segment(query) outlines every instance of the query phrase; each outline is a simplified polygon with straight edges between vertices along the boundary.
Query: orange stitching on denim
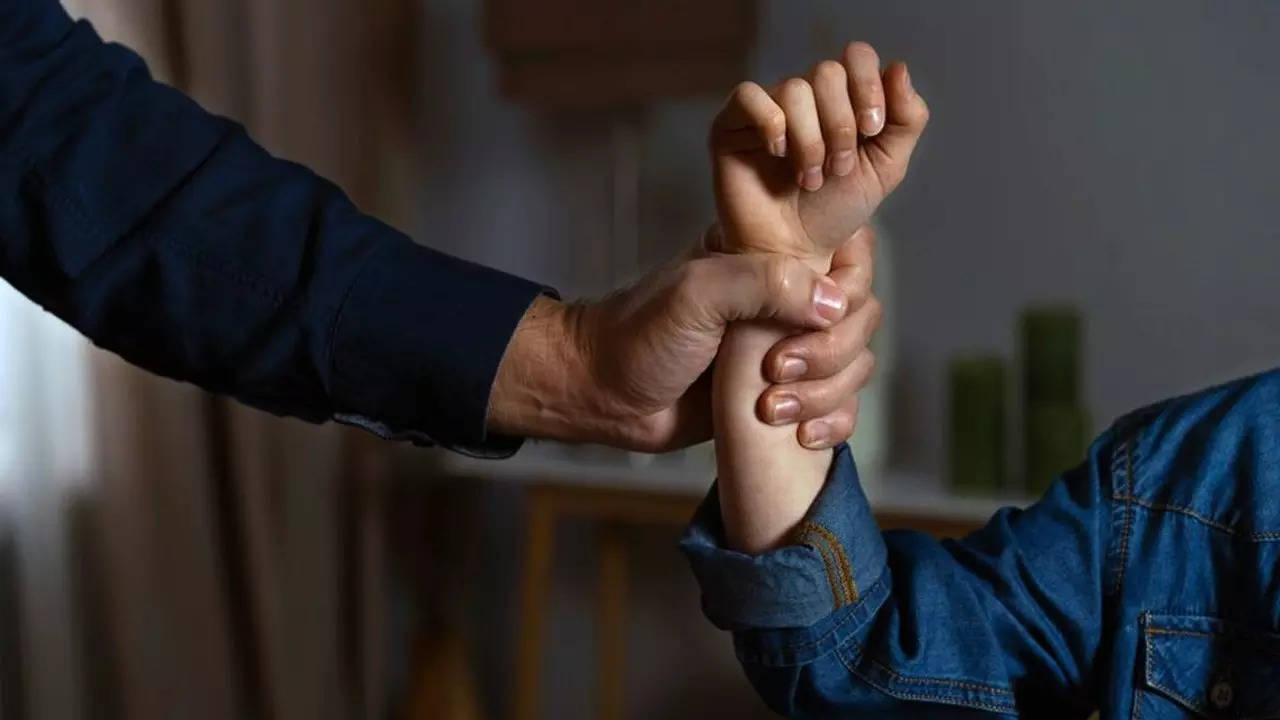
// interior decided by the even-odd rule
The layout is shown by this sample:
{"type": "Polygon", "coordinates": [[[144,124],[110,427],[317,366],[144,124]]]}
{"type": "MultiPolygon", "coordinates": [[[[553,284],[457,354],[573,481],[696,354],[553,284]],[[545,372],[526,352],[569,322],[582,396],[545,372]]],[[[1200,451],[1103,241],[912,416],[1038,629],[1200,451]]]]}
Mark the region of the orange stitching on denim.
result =
{"type": "Polygon", "coordinates": [[[1251,540],[1266,541],[1280,539],[1280,531],[1255,531],[1245,535],[1242,530],[1234,526],[1230,526],[1207,517],[1192,509],[1181,506],[1164,503],[1157,503],[1146,501],[1130,495],[1114,495],[1113,500],[1122,500],[1158,512],[1171,512],[1190,517],[1212,528],[1230,535],[1244,537],[1251,540]]]}
{"type": "Polygon", "coordinates": [[[1214,637],[1214,634],[1206,632],[1189,630],[1171,629],[1155,628],[1148,628],[1147,633],[1151,635],[1170,635],[1183,636],[1206,637],[1214,637]]]}
{"type": "Polygon", "coordinates": [[[1206,517],[1191,509],[1180,506],[1145,501],[1139,498],[1129,496],[1119,498],[1148,509],[1156,511],[1164,511],[1178,513],[1192,518],[1210,527],[1231,535],[1236,535],[1240,532],[1233,526],[1229,526],[1206,517]]]}
{"type": "MultiPolygon", "coordinates": [[[[917,691],[907,691],[892,689],[881,683],[876,682],[860,671],[841,653],[836,654],[848,671],[870,685],[898,699],[938,702],[1007,714],[1016,711],[1016,707],[1012,705],[965,699],[948,698],[925,694],[917,691]]],[[[906,677],[893,672],[873,659],[871,661],[897,680],[905,682],[914,682],[918,684],[938,684],[956,686],[967,689],[1012,697],[1012,692],[998,688],[944,679],[924,678],[919,679],[906,677]]]]}
{"type": "MultiPolygon", "coordinates": [[[[836,597],[836,608],[858,602],[858,591],[852,582],[849,558],[845,556],[845,549],[831,531],[812,521],[807,521],[800,525],[802,538],[808,538],[808,545],[815,547],[819,545],[813,539],[822,539],[822,543],[831,552],[832,560],[837,565],[834,570],[831,565],[827,564],[827,578],[832,582],[832,592],[836,597]],[[837,592],[837,579],[840,586],[837,592]]],[[[827,561],[827,555],[823,552],[823,561],[827,561]]]]}
{"type": "Polygon", "coordinates": [[[833,561],[829,554],[829,550],[824,543],[818,542],[821,538],[814,538],[812,523],[805,522],[801,527],[801,531],[797,539],[801,544],[805,544],[819,552],[823,562],[832,593],[834,606],[837,609],[849,604],[841,592],[841,589],[837,582],[836,572],[833,567],[833,561]]]}
{"type": "Polygon", "coordinates": [[[809,521],[805,523],[806,529],[811,530],[825,539],[829,544],[838,561],[842,581],[849,598],[850,603],[856,602],[859,596],[850,563],[843,547],[838,538],[829,530],[820,524],[809,521]]]}
{"type": "Polygon", "coordinates": [[[940,684],[1003,695],[1013,695],[1012,691],[1001,687],[968,681],[954,680],[942,678],[905,676],[894,671],[876,659],[870,658],[870,662],[892,677],[897,681],[907,683],[926,684],[940,684]]]}

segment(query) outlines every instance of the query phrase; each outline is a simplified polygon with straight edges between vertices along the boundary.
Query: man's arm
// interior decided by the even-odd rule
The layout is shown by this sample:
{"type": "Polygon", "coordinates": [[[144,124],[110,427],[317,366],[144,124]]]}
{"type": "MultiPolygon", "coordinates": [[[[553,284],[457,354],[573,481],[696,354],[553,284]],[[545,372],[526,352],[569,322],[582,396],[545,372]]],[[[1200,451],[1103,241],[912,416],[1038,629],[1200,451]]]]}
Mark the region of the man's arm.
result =
{"type": "MultiPolygon", "coordinates": [[[[55,0],[14,0],[0,4],[0,276],[102,346],[141,366],[272,411],[319,422],[333,417],[387,436],[429,441],[489,456],[510,453],[524,434],[661,451],[707,439],[711,430],[707,384],[697,381],[711,363],[728,321],[765,314],[804,328],[844,333],[847,318],[815,311],[852,289],[793,267],[780,276],[762,259],[706,254],[658,269],[635,287],[587,305],[563,305],[538,285],[432,251],[357,210],[337,188],[300,166],[273,158],[230,121],[208,114],[175,90],[151,80],[141,60],[125,48],[101,42],[87,23],[73,24],[55,0]]],[[[838,371],[854,359],[844,351],[820,352],[809,332],[774,349],[810,353],[815,362],[802,375],[775,376],[800,402],[786,422],[848,416],[853,389],[838,371]]]]}
{"type": "Polygon", "coordinates": [[[98,344],[151,371],[194,383],[264,409],[319,422],[334,417],[390,435],[402,435],[480,452],[509,450],[511,443],[485,436],[486,400],[509,338],[541,286],[419,247],[402,234],[357,210],[338,189],[301,166],[275,159],[251,141],[239,125],[205,112],[180,92],[151,80],[141,59],[123,47],[102,43],[87,23],[72,23],[55,1],[12,0],[0,12],[0,276],[98,344]]]}

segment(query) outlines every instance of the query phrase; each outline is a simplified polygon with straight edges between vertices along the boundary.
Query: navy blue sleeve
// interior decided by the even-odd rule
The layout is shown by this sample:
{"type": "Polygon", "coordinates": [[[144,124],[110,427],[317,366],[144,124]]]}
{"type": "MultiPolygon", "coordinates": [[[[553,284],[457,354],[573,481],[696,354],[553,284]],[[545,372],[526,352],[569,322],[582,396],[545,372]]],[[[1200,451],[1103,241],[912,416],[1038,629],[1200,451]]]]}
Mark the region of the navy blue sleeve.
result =
{"type": "Polygon", "coordinates": [[[1040,718],[1083,718],[1089,714],[1096,689],[1095,663],[1100,649],[1112,507],[1108,500],[1113,446],[1106,435],[1091,448],[1089,461],[1058,480],[1041,500],[1027,510],[1003,509],[981,530],[959,541],[938,541],[920,532],[878,532],[847,445],[837,451],[826,485],[797,531],[794,545],[753,557],[726,549],[714,487],[681,542],[701,586],[704,611],[717,626],[733,631],[736,653],[754,687],[774,710],[790,718],[964,718],[1003,714],[1040,718]]]}
{"type": "Polygon", "coordinates": [[[222,393],[268,411],[318,422],[333,418],[389,436],[435,443],[478,454],[499,455],[513,451],[517,440],[485,436],[489,391],[513,330],[534,297],[546,288],[432,251],[357,210],[338,188],[299,165],[274,158],[253,142],[239,125],[206,112],[178,91],[152,80],[142,60],[124,47],[102,42],[87,22],[74,23],[54,0],[0,1],[0,277],[100,345],[142,368],[222,393]]]}

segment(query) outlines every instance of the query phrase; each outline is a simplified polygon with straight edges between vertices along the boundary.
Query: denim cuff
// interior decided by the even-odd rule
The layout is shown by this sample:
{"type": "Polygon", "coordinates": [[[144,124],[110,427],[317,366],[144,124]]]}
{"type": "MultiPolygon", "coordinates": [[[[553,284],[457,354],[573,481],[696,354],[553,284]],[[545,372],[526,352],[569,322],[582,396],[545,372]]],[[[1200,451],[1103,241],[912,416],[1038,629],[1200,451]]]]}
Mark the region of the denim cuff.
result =
{"type": "Polygon", "coordinates": [[[332,356],[334,420],[358,426],[386,438],[409,440],[424,445],[434,444],[477,457],[507,457],[519,449],[521,439],[486,433],[488,403],[493,382],[515,328],[536,296],[555,293],[544,286],[404,241],[391,243],[371,257],[354,284],[337,322],[332,356]]]}
{"type": "Polygon", "coordinates": [[[845,608],[854,614],[874,598],[872,590],[882,585],[886,566],[886,549],[860,484],[852,455],[846,444],[836,450],[826,483],[805,518],[797,528],[792,545],[755,556],[726,549],[717,488],[714,484],[679,543],[701,585],[703,609],[709,620],[718,627],[737,632],[814,626],[845,608]]]}

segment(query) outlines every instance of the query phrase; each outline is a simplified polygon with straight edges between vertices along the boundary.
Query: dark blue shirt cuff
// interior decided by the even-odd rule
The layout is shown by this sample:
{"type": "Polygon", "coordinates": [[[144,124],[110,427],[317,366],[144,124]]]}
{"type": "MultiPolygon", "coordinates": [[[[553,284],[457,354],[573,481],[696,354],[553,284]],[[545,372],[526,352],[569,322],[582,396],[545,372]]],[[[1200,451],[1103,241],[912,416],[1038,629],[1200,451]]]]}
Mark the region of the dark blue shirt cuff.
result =
{"type": "Polygon", "coordinates": [[[717,488],[714,484],[680,542],[701,587],[704,613],[718,628],[735,631],[809,627],[842,609],[861,605],[881,583],[886,567],[886,549],[860,484],[849,446],[841,445],[835,452],[826,483],[803,522],[797,527],[793,545],[755,556],[726,549],[717,488]]]}
{"type": "Polygon", "coordinates": [[[516,327],[536,295],[554,293],[541,285],[407,242],[390,242],[372,257],[355,282],[336,323],[332,356],[334,420],[366,429],[384,437],[440,446],[479,457],[507,457],[518,449],[522,439],[488,434],[485,429],[490,392],[500,363],[516,327]]]}

